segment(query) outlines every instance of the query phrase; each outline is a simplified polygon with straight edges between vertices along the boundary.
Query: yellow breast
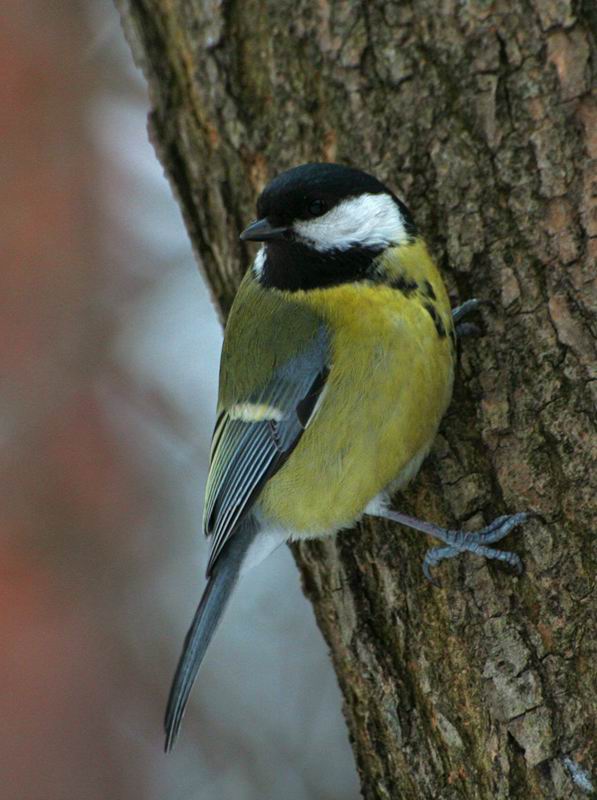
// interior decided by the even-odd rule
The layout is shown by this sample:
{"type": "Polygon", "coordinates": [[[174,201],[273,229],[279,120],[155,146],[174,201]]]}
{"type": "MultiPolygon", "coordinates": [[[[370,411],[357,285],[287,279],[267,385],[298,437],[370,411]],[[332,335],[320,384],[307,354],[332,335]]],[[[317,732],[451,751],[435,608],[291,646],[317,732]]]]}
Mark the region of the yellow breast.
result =
{"type": "Polygon", "coordinates": [[[279,524],[303,535],[318,535],[352,525],[373,497],[411,471],[408,466],[428,452],[451,396],[454,364],[454,337],[449,302],[441,277],[424,248],[413,261],[415,268],[405,269],[405,259],[389,263],[395,274],[384,264],[389,279],[397,288],[384,284],[359,283],[295,293],[292,297],[311,306],[326,320],[332,335],[332,366],[320,407],[286,464],[266,485],[258,502],[264,513],[279,524]]]}

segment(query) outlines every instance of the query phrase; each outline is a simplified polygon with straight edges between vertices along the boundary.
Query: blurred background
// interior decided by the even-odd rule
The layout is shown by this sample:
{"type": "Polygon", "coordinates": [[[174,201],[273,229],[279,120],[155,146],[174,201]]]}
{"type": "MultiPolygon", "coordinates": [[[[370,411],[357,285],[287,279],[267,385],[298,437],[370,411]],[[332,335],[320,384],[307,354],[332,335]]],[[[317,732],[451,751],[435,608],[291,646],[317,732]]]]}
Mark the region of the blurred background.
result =
{"type": "Polygon", "coordinates": [[[357,798],[358,789],[334,675],[288,550],[284,547],[243,581],[205,662],[175,753],[163,755],[162,716],[169,685],[182,642],[202,588],[206,553],[200,522],[209,443],[213,423],[221,330],[187,241],[178,210],[146,136],[147,101],[142,78],[132,64],[115,9],[108,0],[5,0],[0,29],[1,245],[6,311],[0,318],[2,405],[0,584],[0,800],[272,799],[357,798]]]}

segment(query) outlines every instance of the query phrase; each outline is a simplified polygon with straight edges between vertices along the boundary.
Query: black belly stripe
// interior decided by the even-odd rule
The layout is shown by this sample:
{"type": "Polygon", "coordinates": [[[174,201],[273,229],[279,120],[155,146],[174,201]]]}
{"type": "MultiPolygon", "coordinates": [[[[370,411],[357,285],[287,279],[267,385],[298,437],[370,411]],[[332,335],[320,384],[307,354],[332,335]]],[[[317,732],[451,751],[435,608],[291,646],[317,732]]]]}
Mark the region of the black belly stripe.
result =
{"type": "Polygon", "coordinates": [[[431,317],[434,323],[437,332],[439,337],[442,338],[446,337],[446,330],[444,324],[435,307],[432,303],[425,303],[424,306],[427,311],[431,317]]]}

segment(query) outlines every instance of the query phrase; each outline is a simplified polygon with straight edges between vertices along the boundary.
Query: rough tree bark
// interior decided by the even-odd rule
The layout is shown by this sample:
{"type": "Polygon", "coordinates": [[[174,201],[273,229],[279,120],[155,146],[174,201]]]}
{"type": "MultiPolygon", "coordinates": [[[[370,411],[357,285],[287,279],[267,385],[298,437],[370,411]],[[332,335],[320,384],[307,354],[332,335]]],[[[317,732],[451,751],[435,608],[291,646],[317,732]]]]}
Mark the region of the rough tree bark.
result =
{"type": "Polygon", "coordinates": [[[428,585],[420,572],[426,537],[383,522],[368,522],[332,541],[294,547],[294,553],[343,690],[345,711],[365,798],[561,798],[588,792],[574,765],[590,772],[595,756],[595,561],[591,526],[595,492],[595,439],[591,440],[593,400],[595,273],[590,265],[596,249],[595,172],[597,107],[589,91],[595,74],[594,7],[570,0],[417,2],[314,0],[118,0],[129,40],[150,85],[152,139],[182,208],[188,231],[223,317],[253,252],[238,241],[238,233],[253,214],[256,195],[275,172],[306,160],[337,160],[369,169],[404,195],[441,264],[455,301],[475,296],[492,300],[496,311],[486,314],[485,337],[464,342],[454,399],[435,447],[415,486],[397,501],[402,508],[443,524],[477,526],[503,513],[531,508],[545,517],[513,535],[504,544],[523,556],[527,572],[520,578],[470,555],[441,566],[442,589],[428,585]]]}

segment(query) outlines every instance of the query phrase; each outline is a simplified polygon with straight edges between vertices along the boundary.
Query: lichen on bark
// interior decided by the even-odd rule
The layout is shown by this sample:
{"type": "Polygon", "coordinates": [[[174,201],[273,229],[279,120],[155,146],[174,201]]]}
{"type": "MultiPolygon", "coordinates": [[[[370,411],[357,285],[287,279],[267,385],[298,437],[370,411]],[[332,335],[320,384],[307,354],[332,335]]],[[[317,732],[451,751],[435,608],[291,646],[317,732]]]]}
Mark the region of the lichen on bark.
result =
{"type": "Polygon", "coordinates": [[[281,169],[310,159],[349,162],[375,173],[405,197],[441,265],[455,302],[474,296],[492,300],[495,310],[485,314],[485,336],[463,343],[455,395],[432,454],[415,485],[396,503],[434,522],[472,527],[508,511],[532,509],[543,515],[507,541],[525,560],[526,573],[519,578],[470,556],[441,567],[442,589],[427,586],[420,571],[425,537],[382,522],[368,522],[329,541],[296,545],[293,550],[344,693],[344,708],[365,798],[556,798],[586,795],[573,765],[590,774],[594,767],[595,675],[595,454],[594,417],[597,104],[591,92],[595,77],[594,13],[589,6],[564,0],[420,3],[262,0],[192,3],[187,0],[118,0],[127,35],[150,88],[150,134],[180,204],[192,243],[223,318],[251,253],[237,238],[265,181],[281,169]]]}

